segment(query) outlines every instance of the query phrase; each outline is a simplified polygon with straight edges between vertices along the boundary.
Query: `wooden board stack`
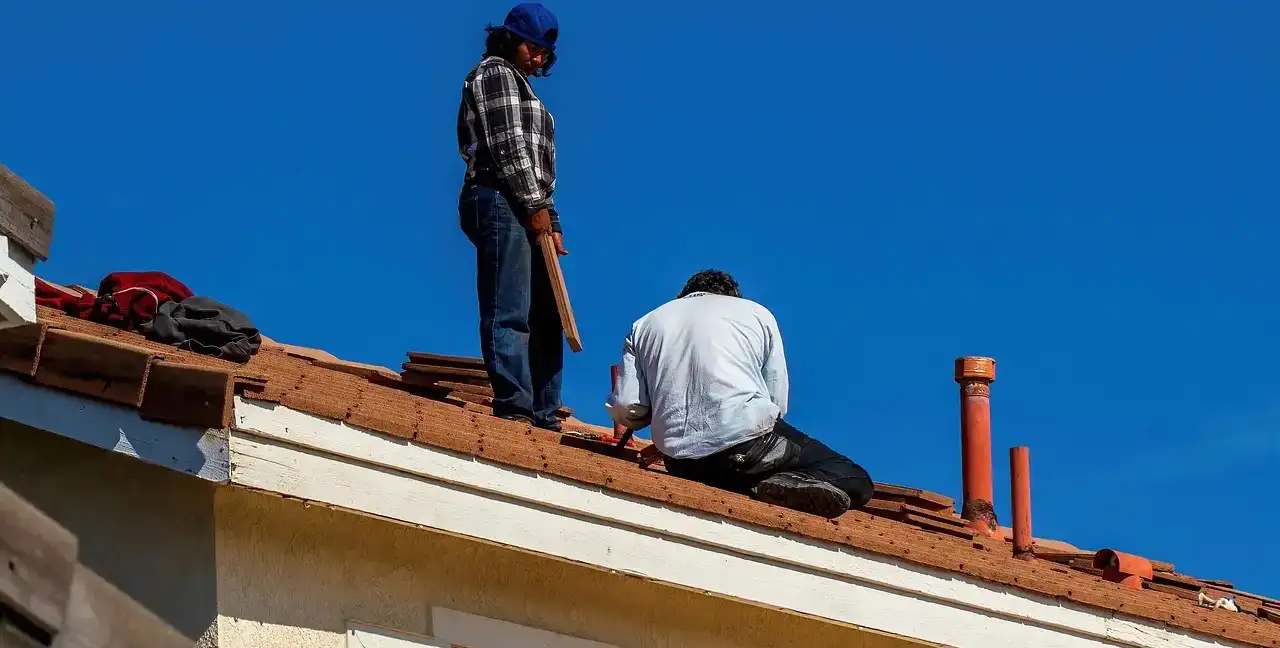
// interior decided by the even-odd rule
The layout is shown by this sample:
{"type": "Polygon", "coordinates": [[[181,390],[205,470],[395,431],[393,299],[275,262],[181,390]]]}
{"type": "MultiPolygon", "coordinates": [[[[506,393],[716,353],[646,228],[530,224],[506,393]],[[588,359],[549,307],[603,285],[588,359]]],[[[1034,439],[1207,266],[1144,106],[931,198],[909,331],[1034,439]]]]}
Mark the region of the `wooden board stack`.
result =
{"type": "Polygon", "coordinates": [[[902,521],[927,530],[970,539],[974,537],[974,532],[966,527],[966,522],[955,512],[953,499],[930,491],[876,482],[873,498],[863,509],[867,513],[878,516],[902,521]]]}
{"type": "MultiPolygon", "coordinates": [[[[453,400],[491,409],[493,402],[493,391],[482,359],[420,352],[408,352],[409,361],[403,364],[400,379],[406,385],[418,388],[430,397],[446,400],[453,400]]],[[[555,415],[562,420],[572,415],[572,410],[562,406],[555,415]]]]}

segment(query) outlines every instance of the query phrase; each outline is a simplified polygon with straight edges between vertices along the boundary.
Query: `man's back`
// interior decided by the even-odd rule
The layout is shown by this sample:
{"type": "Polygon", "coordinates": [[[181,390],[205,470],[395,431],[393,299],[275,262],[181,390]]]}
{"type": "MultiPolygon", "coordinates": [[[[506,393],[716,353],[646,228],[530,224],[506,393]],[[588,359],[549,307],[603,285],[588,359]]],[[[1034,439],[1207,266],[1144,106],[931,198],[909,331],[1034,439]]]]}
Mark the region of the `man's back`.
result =
{"type": "Polygon", "coordinates": [[[646,409],[651,420],[653,440],[664,455],[675,458],[699,458],[768,433],[787,407],[787,374],[782,342],[774,316],[763,306],[742,298],[704,293],[695,293],[667,303],[636,321],[625,343],[621,384],[608,405],[615,419],[627,420],[620,410],[646,409]]]}

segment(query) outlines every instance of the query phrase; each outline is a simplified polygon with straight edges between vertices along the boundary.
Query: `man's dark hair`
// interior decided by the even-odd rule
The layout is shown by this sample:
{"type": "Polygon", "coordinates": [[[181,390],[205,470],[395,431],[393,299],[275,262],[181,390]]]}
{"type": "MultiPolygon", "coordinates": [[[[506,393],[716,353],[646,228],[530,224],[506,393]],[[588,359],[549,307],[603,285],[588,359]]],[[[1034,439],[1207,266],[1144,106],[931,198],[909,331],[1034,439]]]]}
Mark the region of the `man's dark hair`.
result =
{"type": "MultiPolygon", "coordinates": [[[[516,60],[515,50],[524,39],[502,27],[495,27],[490,25],[485,28],[487,33],[485,43],[485,50],[482,58],[496,56],[504,59],[514,64],[516,60]]],[[[533,77],[544,77],[549,76],[550,70],[558,58],[553,50],[546,53],[544,62],[540,69],[534,72],[533,77]]]]}
{"type": "Polygon", "coordinates": [[[736,297],[741,297],[738,283],[728,272],[712,269],[707,269],[694,274],[687,282],[677,298],[681,298],[696,292],[701,292],[736,297]]]}

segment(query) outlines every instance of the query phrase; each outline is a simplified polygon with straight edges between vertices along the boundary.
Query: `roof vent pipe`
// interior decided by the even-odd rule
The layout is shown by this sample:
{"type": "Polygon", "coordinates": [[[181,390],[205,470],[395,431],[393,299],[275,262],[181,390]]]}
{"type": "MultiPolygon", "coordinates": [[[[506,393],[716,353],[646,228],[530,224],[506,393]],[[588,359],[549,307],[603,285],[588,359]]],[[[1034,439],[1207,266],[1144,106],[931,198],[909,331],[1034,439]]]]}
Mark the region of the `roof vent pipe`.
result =
{"type": "Polygon", "coordinates": [[[984,535],[999,536],[1000,532],[993,505],[992,456],[990,429],[990,385],[995,379],[995,360],[987,357],[962,357],[955,360],[954,377],[960,386],[963,495],[962,517],[969,522],[969,527],[984,535]]]}
{"type": "Polygon", "coordinates": [[[1020,446],[1009,449],[1011,485],[1011,503],[1013,522],[1013,554],[1015,558],[1034,559],[1031,520],[1031,497],[1029,467],[1029,447],[1020,446]]]}

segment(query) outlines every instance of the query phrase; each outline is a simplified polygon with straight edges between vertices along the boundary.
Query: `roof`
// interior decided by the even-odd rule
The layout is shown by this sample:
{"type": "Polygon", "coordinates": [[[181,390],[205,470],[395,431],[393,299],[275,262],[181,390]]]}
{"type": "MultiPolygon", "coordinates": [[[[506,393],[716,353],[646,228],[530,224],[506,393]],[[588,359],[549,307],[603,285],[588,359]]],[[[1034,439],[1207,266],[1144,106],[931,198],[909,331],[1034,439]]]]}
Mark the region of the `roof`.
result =
{"type": "MultiPolygon", "coordinates": [[[[1092,552],[1072,552],[1070,545],[1041,541],[1038,552],[1048,560],[1016,560],[1005,542],[977,539],[960,527],[950,498],[914,489],[878,484],[874,507],[829,520],[761,503],[740,495],[675,478],[659,470],[641,468],[632,461],[588,449],[574,438],[493,417],[476,390],[454,391],[411,384],[389,369],[339,360],[326,352],[265,341],[261,351],[243,366],[148,341],[140,335],[81,320],[41,306],[38,324],[0,332],[0,370],[20,375],[38,384],[136,408],[143,418],[196,427],[231,428],[233,397],[277,403],[289,408],[402,439],[783,532],[847,546],[923,566],[964,575],[1008,587],[1254,645],[1280,648],[1280,607],[1280,601],[1233,592],[1227,582],[1203,581],[1173,572],[1173,565],[1155,563],[1158,573],[1143,591],[1102,580],[1088,559],[1092,552]],[[1212,595],[1233,594],[1243,613],[1200,607],[1194,600],[1200,590],[1212,595]]],[[[606,435],[612,431],[568,417],[564,429],[606,435]]]]}

